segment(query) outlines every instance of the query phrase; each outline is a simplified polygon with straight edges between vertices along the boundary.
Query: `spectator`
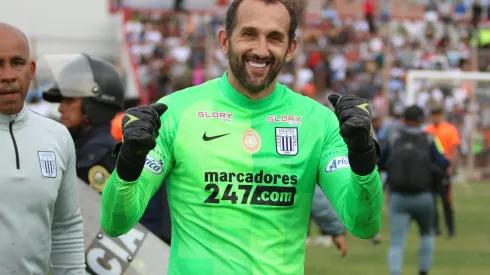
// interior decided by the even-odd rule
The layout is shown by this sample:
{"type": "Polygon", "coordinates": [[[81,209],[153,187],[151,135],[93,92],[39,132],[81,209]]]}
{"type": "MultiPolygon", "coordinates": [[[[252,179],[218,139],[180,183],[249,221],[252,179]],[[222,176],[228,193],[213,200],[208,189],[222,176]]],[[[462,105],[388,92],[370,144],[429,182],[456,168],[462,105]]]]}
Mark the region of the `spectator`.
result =
{"type": "Polygon", "coordinates": [[[465,5],[463,0],[456,0],[456,2],[454,8],[454,18],[456,22],[457,23],[461,23],[466,18],[467,14],[467,10],[466,5],[465,5]]]}
{"type": "MultiPolygon", "coordinates": [[[[306,244],[312,243],[328,247],[334,242],[341,251],[341,256],[345,258],[347,251],[347,242],[344,236],[345,232],[344,226],[327,198],[318,184],[315,188],[311,211],[311,218],[320,228],[322,234],[313,241],[307,235],[306,244]]],[[[310,233],[308,229],[308,235],[310,233]]]]}
{"type": "Polygon", "coordinates": [[[473,28],[478,28],[480,20],[481,20],[482,12],[483,10],[479,0],[474,0],[472,6],[472,20],[471,20],[473,28]]]}
{"type": "MultiPolygon", "coordinates": [[[[454,174],[455,169],[459,156],[459,148],[461,144],[460,136],[456,127],[452,124],[444,120],[444,108],[440,105],[436,105],[431,110],[431,124],[426,128],[426,132],[434,135],[440,141],[446,157],[450,162],[447,172],[444,176],[443,184],[436,194],[442,198],[445,219],[448,232],[448,236],[452,238],[455,237],[454,212],[452,204],[451,193],[451,178],[454,174]]],[[[436,231],[438,235],[442,233],[439,227],[437,211],[437,204],[435,212],[436,216],[435,221],[436,231]]]]}
{"type": "Polygon", "coordinates": [[[450,1],[446,0],[440,0],[440,2],[438,5],[438,10],[439,16],[442,21],[445,25],[452,23],[452,17],[453,9],[452,4],[450,1]]]}
{"type": "Polygon", "coordinates": [[[331,0],[324,0],[323,8],[323,12],[322,14],[324,19],[327,20],[331,19],[335,26],[336,25],[340,24],[338,17],[337,11],[335,9],[335,1],[331,0]]]}
{"type": "Polygon", "coordinates": [[[390,22],[391,18],[392,1],[393,0],[383,0],[381,3],[381,19],[380,17],[381,23],[386,23],[390,22]]]}
{"type": "Polygon", "coordinates": [[[364,17],[367,22],[369,26],[369,30],[371,34],[372,34],[376,32],[375,20],[374,15],[375,8],[375,4],[374,0],[364,0],[363,13],[364,11],[364,17]]]}
{"type": "Polygon", "coordinates": [[[437,4],[435,0],[429,0],[425,8],[425,21],[430,22],[435,22],[439,19],[438,8],[437,4]]]}

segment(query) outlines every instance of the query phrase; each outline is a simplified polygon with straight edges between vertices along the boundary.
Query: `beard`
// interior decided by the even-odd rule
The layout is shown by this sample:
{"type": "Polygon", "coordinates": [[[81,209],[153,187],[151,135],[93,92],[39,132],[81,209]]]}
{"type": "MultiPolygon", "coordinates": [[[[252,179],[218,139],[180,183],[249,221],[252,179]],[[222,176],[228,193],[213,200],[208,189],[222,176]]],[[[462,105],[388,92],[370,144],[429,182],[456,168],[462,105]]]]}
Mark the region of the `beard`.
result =
{"type": "Polygon", "coordinates": [[[231,71],[242,87],[252,93],[258,93],[264,90],[271,85],[278,75],[280,71],[285,60],[285,56],[278,62],[274,62],[277,60],[272,55],[266,58],[259,58],[258,56],[251,54],[246,54],[240,57],[235,53],[232,46],[230,44],[228,54],[229,65],[231,71]],[[263,62],[267,62],[269,69],[267,74],[261,81],[257,80],[247,72],[246,65],[247,60],[259,61],[263,62]]]}

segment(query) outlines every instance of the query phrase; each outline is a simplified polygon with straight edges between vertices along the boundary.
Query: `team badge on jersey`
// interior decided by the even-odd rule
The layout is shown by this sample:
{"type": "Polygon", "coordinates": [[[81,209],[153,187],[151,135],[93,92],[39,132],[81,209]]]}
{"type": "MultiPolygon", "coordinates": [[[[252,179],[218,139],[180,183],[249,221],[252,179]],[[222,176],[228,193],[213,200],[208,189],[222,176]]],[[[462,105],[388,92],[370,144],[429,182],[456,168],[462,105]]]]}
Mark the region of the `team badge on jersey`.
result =
{"type": "Polygon", "coordinates": [[[38,154],[40,165],[41,172],[44,177],[49,178],[56,178],[57,176],[57,170],[56,157],[54,152],[48,151],[39,151],[38,154]]]}
{"type": "Polygon", "coordinates": [[[242,138],[242,145],[245,150],[246,151],[253,154],[259,151],[261,147],[261,139],[259,134],[253,129],[248,129],[243,133],[242,138]]]}
{"type": "Polygon", "coordinates": [[[275,127],[276,135],[276,150],[279,155],[290,156],[294,156],[298,154],[298,129],[295,127],[275,127]]]}
{"type": "Polygon", "coordinates": [[[88,172],[88,178],[90,187],[91,187],[96,191],[101,193],[104,187],[106,182],[110,176],[109,172],[103,167],[99,165],[98,165],[91,167],[88,172]]]}

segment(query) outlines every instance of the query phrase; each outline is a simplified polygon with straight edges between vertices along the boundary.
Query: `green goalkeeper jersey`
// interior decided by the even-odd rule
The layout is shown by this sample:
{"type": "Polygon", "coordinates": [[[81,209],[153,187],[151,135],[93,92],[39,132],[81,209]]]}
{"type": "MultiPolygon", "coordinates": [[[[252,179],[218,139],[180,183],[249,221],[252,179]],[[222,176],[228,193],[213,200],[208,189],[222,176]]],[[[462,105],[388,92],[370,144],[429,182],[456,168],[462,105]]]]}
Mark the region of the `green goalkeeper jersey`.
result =
{"type": "Polygon", "coordinates": [[[350,169],[347,148],[339,132],[339,123],[334,113],[310,98],[297,94],[279,83],[272,94],[260,100],[252,101],[235,90],[229,83],[226,72],[221,78],[169,95],[159,101],[169,107],[161,118],[162,124],[156,146],[147,156],[145,167],[137,181],[127,182],[119,178],[116,169],[106,184],[103,193],[101,223],[104,231],[113,236],[125,234],[139,221],[150,199],[165,180],[172,219],[172,241],[168,274],[173,275],[260,275],[299,275],[304,273],[305,241],[315,185],[320,185],[350,232],[361,238],[371,238],[381,227],[382,191],[377,168],[367,176],[356,175],[350,169]]]}

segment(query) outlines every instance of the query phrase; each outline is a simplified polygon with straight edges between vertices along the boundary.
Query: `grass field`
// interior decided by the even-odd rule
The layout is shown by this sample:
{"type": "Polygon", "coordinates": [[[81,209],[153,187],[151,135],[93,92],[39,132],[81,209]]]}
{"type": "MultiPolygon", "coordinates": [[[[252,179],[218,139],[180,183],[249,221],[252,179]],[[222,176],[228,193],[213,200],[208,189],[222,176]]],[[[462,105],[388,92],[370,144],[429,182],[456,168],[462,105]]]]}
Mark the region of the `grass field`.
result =
{"type": "MultiPolygon", "coordinates": [[[[437,237],[434,263],[429,275],[490,275],[490,182],[480,183],[457,184],[453,185],[453,200],[455,205],[456,219],[456,229],[457,235],[455,239],[449,239],[445,236],[437,237]]],[[[383,211],[383,225],[381,231],[383,242],[375,247],[369,241],[356,238],[352,235],[348,236],[349,250],[347,257],[342,259],[335,247],[323,247],[311,245],[307,247],[305,270],[306,275],[389,275],[386,257],[389,245],[389,229],[386,202],[383,211]]],[[[413,223],[407,239],[404,262],[403,275],[418,275],[418,248],[419,244],[418,231],[413,223]]]]}

